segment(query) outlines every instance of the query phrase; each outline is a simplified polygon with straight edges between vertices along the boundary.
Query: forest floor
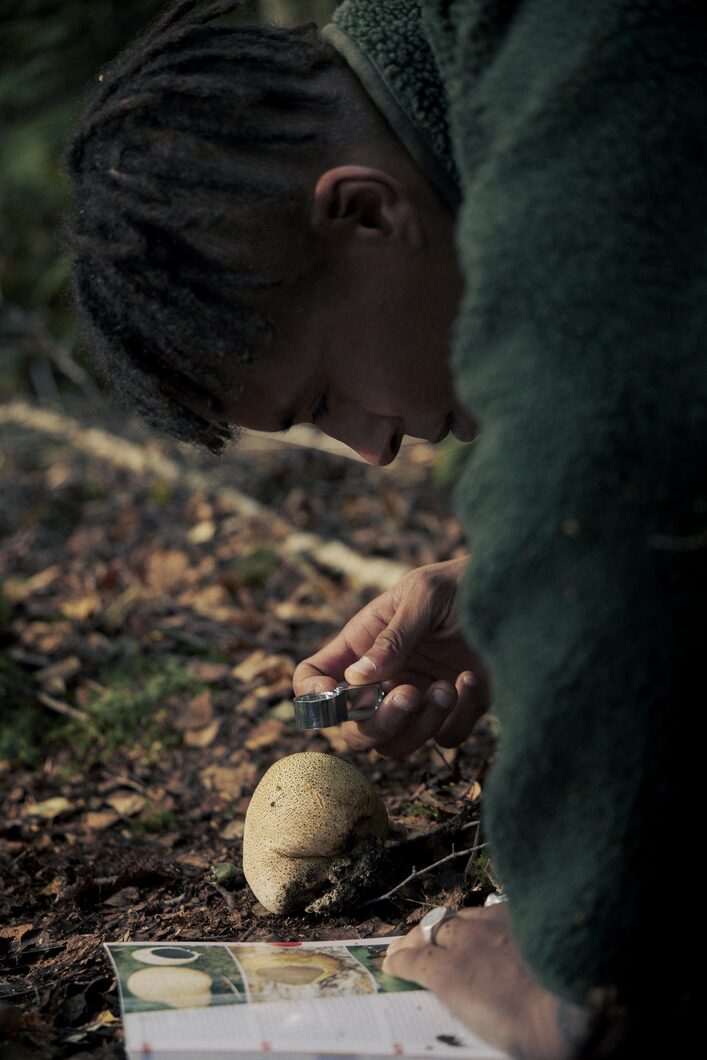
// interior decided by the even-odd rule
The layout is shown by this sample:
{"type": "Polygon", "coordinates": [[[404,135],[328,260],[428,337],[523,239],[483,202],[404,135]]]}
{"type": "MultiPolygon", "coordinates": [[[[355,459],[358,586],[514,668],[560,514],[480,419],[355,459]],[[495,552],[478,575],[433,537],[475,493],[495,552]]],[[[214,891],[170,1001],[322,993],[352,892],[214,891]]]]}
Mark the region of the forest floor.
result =
{"type": "Polygon", "coordinates": [[[284,940],[386,936],[406,932],[432,905],[480,904],[494,883],[486,853],[467,853],[477,843],[481,780],[494,749],[493,725],[485,720],[458,751],[443,751],[431,742],[401,763],[347,751],[337,729],[300,733],[291,722],[291,680],[295,665],[337,632],[352,614],[408,568],[466,552],[444,480],[459,451],[408,443],[390,468],[372,468],[303,428],[286,439],[248,434],[221,459],[155,440],[95,407],[55,414],[18,401],[0,406],[0,1002],[0,1057],[122,1057],[123,1049],[116,983],[102,945],[109,941],[284,940]],[[392,828],[386,863],[356,907],[334,917],[274,916],[259,904],[242,877],[241,854],[244,819],[250,796],[266,769],[278,758],[304,749],[340,754],[370,777],[387,806],[392,828]],[[85,421],[89,414],[104,425],[99,431],[85,421]]]}

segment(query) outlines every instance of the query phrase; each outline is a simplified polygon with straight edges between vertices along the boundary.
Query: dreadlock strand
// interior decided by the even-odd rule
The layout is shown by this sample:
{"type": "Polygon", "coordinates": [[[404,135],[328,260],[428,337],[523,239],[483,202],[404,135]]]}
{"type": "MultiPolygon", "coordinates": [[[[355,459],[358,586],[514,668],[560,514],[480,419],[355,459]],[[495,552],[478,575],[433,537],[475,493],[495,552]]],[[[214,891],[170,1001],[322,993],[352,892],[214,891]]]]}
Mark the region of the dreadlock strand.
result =
{"type": "Polygon", "coordinates": [[[91,340],[94,361],[104,383],[151,424],[219,453],[235,433],[227,424],[203,419],[190,409],[194,396],[219,419],[221,396],[238,383],[234,370],[265,354],[273,336],[272,294],[307,268],[311,253],[305,162],[331,150],[332,124],[340,98],[334,82],[321,76],[342,63],[312,25],[289,29],[266,26],[220,24],[216,21],[241,7],[240,0],[180,0],[111,64],[67,151],[66,164],[75,185],[73,209],[67,221],[67,240],[74,253],[72,280],[75,301],[91,340]]]}

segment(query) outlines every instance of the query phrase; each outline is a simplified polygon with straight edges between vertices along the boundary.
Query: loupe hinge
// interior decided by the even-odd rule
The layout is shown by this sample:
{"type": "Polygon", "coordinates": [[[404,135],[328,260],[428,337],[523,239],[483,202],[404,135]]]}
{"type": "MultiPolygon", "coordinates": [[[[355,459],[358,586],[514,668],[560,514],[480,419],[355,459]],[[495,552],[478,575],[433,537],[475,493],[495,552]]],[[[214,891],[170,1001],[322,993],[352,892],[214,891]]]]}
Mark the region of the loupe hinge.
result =
{"type": "Polygon", "coordinates": [[[349,720],[365,720],[374,714],[385,695],[381,685],[377,683],[353,686],[344,681],[339,683],[335,689],[329,691],[308,693],[294,698],[295,725],[301,729],[325,728],[349,720]],[[374,701],[363,707],[356,707],[349,700],[359,698],[360,694],[367,690],[373,690],[374,701]]]}

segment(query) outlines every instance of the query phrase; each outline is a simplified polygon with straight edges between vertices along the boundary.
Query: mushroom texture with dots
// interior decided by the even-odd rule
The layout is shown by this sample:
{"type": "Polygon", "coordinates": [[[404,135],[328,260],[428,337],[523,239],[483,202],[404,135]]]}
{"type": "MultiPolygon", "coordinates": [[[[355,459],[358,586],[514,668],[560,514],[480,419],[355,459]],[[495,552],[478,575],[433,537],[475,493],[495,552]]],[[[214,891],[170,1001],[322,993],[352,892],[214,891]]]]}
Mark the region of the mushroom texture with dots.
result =
{"type": "Polygon", "coordinates": [[[388,819],[384,804],[369,781],[354,766],[332,755],[316,752],[303,752],[280,759],[265,774],[254,792],[246,816],[243,843],[243,869],[248,883],[262,905],[275,914],[290,913],[304,906],[325,887],[331,869],[337,859],[352,852],[372,839],[384,840],[388,829],[388,819]]]}

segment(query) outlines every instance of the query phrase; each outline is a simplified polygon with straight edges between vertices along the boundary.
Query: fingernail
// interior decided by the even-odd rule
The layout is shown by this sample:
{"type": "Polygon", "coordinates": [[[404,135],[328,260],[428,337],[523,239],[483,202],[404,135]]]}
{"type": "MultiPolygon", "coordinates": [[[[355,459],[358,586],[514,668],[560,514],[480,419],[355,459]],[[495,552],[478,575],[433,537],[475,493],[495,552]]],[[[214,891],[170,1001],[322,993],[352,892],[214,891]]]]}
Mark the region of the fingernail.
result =
{"type": "Polygon", "coordinates": [[[390,701],[393,705],[406,712],[414,712],[416,708],[416,703],[414,699],[409,697],[404,694],[395,691],[390,697],[390,701]]]}
{"type": "Polygon", "coordinates": [[[376,670],[376,664],[366,655],[364,655],[355,663],[348,667],[346,673],[359,675],[365,677],[371,676],[376,670]]]}
{"type": "Polygon", "coordinates": [[[463,682],[467,687],[472,688],[478,686],[478,680],[476,676],[472,673],[466,673],[463,678],[463,682]]]}
{"type": "Polygon", "coordinates": [[[436,706],[442,709],[448,709],[451,707],[453,700],[452,694],[447,690],[440,687],[435,687],[430,693],[430,699],[436,706]]]}

